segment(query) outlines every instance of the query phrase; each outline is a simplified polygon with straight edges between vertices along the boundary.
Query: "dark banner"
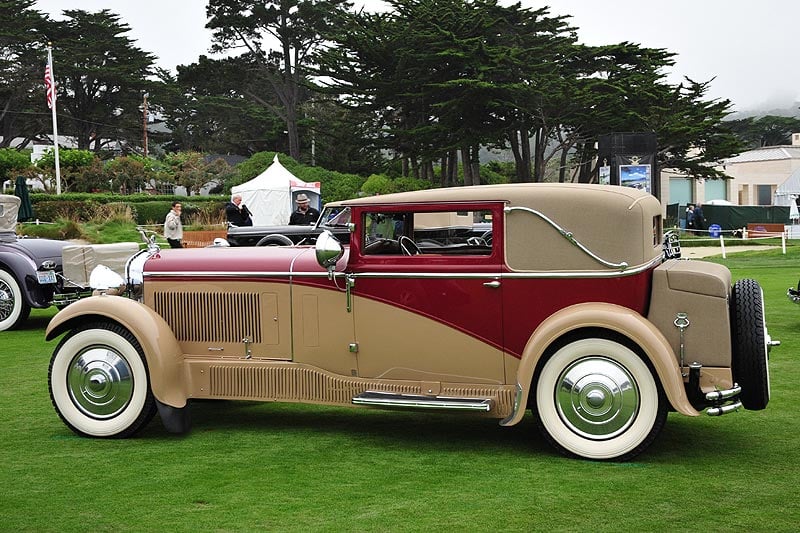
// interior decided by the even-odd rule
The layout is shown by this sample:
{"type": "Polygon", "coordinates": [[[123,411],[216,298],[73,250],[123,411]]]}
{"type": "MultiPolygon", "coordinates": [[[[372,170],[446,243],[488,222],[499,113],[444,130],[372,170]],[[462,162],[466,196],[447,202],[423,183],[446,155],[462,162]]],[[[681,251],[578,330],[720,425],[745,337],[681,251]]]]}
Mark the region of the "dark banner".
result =
{"type": "MultiPolygon", "coordinates": [[[[746,228],[749,223],[769,223],[788,224],[790,207],[786,206],[741,206],[711,205],[703,204],[702,208],[704,215],[706,228],[712,224],[717,224],[724,230],[732,230],[746,228]]],[[[667,220],[676,220],[680,216],[680,227],[685,227],[686,205],[670,204],[667,207],[667,220]]]]}

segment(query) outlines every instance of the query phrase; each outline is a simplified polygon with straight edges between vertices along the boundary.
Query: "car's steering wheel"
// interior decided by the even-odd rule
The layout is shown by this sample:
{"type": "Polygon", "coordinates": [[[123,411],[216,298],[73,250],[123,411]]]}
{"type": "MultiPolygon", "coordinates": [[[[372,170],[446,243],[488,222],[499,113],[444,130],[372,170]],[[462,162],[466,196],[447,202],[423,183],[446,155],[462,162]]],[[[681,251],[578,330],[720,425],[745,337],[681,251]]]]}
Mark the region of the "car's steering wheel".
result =
{"type": "Polygon", "coordinates": [[[467,244],[474,246],[491,246],[492,242],[492,230],[487,230],[489,231],[484,232],[480,237],[474,236],[467,238],[467,244]]]}
{"type": "Polygon", "coordinates": [[[401,252],[405,255],[411,256],[414,255],[420,255],[422,252],[419,246],[408,236],[403,235],[399,237],[398,242],[401,252]]]}

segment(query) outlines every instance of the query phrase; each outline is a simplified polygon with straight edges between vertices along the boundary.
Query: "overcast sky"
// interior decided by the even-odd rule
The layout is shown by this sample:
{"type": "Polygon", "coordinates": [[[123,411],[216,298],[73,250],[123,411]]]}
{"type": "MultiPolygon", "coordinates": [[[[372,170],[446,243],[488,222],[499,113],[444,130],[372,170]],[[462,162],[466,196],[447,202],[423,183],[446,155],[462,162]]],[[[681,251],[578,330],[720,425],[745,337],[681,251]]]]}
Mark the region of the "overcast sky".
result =
{"type": "MultiPolygon", "coordinates": [[[[609,44],[629,41],[649,47],[665,48],[677,54],[676,64],[669,73],[669,81],[677,84],[684,75],[701,82],[714,78],[708,96],[731,99],[736,110],[745,112],[755,108],[785,108],[800,100],[800,71],[797,58],[800,0],[761,0],[757,2],[738,0],[672,0],[657,3],[640,0],[553,0],[549,2],[522,0],[523,6],[534,8],[549,4],[552,15],[572,15],[571,24],[578,28],[579,41],[592,45],[609,44]]],[[[176,65],[194,63],[201,54],[208,54],[211,33],[205,29],[205,0],[38,0],[35,7],[58,20],[63,9],[95,11],[106,8],[118,14],[131,28],[130,36],[139,47],[158,56],[159,66],[174,70],[176,65]]],[[[366,4],[368,10],[381,6],[380,0],[355,0],[357,5],[366,4]]]]}

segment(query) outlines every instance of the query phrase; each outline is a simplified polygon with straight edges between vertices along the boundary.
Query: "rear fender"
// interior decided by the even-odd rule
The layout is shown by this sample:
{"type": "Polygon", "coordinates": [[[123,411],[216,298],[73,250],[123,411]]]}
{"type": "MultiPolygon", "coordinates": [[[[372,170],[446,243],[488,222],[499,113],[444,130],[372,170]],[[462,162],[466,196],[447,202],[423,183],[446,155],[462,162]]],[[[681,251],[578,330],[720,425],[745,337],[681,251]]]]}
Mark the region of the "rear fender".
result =
{"type": "Polygon", "coordinates": [[[664,336],[647,319],[627,308],[613,304],[597,303],[583,303],[565,308],[555,313],[537,327],[525,347],[517,373],[517,383],[520,391],[519,404],[512,415],[501,424],[512,425],[520,421],[524,415],[530,391],[534,385],[533,380],[537,366],[549,347],[560,338],[571,331],[587,328],[599,328],[615,332],[625,336],[641,348],[654,368],[667,397],[674,409],[683,414],[691,416],[700,415],[689,402],[675,354],[664,336]]]}
{"type": "Polygon", "coordinates": [[[149,370],[152,392],[158,401],[171,407],[182,408],[187,404],[186,383],[181,349],[169,325],[156,313],[150,308],[133,300],[119,296],[101,295],[87,298],[73,303],[57,314],[49,323],[44,337],[49,341],[66,332],[90,321],[101,319],[109,320],[119,324],[133,334],[142,346],[149,370]]]}

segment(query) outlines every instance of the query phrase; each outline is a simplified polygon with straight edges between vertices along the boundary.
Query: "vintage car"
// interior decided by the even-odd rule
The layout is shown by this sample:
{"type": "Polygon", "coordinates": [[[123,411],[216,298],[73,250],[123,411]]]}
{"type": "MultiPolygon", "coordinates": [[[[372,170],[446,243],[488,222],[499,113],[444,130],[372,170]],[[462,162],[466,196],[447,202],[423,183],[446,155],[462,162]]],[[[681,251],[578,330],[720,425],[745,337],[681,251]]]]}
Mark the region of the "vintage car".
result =
{"type": "Polygon", "coordinates": [[[230,246],[276,246],[314,244],[318,236],[325,230],[332,232],[346,245],[349,241],[349,231],[346,225],[334,225],[328,223],[329,217],[336,214],[329,208],[321,216],[315,225],[286,225],[264,226],[229,226],[227,233],[227,241],[230,246]]]}
{"type": "Polygon", "coordinates": [[[135,243],[124,243],[87,245],[49,239],[19,237],[16,233],[17,214],[21,200],[17,196],[0,195],[0,332],[22,325],[28,317],[32,308],[46,308],[54,305],[60,309],[81,298],[90,296],[98,287],[108,291],[108,280],[122,282],[124,273],[131,263],[142,263],[148,252],[135,243]],[[110,270],[118,276],[109,276],[98,273],[97,284],[93,287],[90,281],[93,270],[101,266],[110,270]]]}
{"type": "Polygon", "coordinates": [[[792,303],[800,304],[800,282],[797,283],[797,288],[793,287],[789,287],[787,290],[787,296],[792,303]]]}
{"type": "Polygon", "coordinates": [[[105,294],[79,301],[56,315],[45,331],[48,341],[64,335],[54,351],[49,370],[50,397],[60,418],[77,434],[96,437],[127,437],[139,431],[157,412],[168,431],[180,433],[190,429],[189,404],[194,399],[282,401],[344,406],[446,410],[498,419],[502,427],[518,424],[529,410],[545,438],[564,454],[599,460],[626,460],[638,454],[656,438],[671,410],[689,416],[726,414],[740,409],[763,410],[769,401],[768,347],[775,344],[767,334],[760,285],[750,278],[732,283],[730,271],[715,263],[664,258],[661,203],[651,195],[626,187],[560,184],[513,184],[418,191],[344,201],[334,204],[350,233],[349,246],[324,231],[313,246],[164,250],[144,262],[142,302],[105,294]],[[455,215],[490,226],[480,237],[451,238],[446,231],[418,242],[417,222],[451,218],[455,215]]]}

